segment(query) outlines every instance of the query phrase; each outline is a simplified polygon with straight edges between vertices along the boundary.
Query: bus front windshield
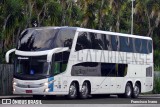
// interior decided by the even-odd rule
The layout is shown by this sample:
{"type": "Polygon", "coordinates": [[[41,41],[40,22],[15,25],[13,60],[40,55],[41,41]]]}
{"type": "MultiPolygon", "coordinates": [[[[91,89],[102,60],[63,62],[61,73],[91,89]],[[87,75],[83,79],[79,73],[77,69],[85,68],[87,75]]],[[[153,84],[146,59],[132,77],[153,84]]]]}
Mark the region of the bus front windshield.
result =
{"type": "Polygon", "coordinates": [[[50,64],[48,63],[46,58],[45,56],[33,57],[22,57],[18,56],[17,58],[16,56],[15,72],[15,76],[16,75],[22,78],[27,78],[28,76],[28,78],[32,77],[32,78],[36,76],[38,77],[38,76],[42,78],[43,77],[45,77],[49,75],[50,64]]]}

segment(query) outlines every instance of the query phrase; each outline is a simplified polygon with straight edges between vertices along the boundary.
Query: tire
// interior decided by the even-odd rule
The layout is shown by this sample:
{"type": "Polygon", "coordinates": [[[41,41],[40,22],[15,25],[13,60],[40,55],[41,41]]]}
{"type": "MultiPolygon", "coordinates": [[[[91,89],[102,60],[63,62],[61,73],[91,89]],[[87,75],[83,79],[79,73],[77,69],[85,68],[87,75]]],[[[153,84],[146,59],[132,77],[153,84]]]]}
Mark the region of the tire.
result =
{"type": "Polygon", "coordinates": [[[77,86],[75,82],[72,82],[69,88],[69,93],[67,97],[70,99],[74,99],[78,97],[77,96],[78,91],[77,86]]]}
{"type": "Polygon", "coordinates": [[[81,91],[79,94],[79,95],[81,99],[85,99],[88,98],[89,94],[89,86],[87,82],[84,82],[82,86],[81,91]]]}
{"type": "Polygon", "coordinates": [[[127,98],[131,98],[132,94],[132,85],[129,83],[127,83],[125,89],[124,97],[127,98]]]}
{"type": "Polygon", "coordinates": [[[140,93],[140,86],[136,83],[133,89],[132,96],[132,98],[138,98],[138,97],[140,93]]]}

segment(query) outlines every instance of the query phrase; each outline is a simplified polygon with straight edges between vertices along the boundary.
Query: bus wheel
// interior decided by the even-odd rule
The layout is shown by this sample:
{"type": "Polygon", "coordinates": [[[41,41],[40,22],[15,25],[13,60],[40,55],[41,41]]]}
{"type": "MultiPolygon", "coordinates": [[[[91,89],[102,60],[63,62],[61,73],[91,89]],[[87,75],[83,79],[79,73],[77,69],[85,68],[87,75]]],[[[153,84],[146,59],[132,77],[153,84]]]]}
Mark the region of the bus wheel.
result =
{"type": "Polygon", "coordinates": [[[80,94],[80,98],[85,99],[88,97],[89,93],[89,86],[87,82],[84,82],[82,86],[80,94]]]}
{"type": "Polygon", "coordinates": [[[140,86],[136,83],[133,89],[132,97],[134,98],[138,98],[138,97],[140,93],[140,86]]]}
{"type": "Polygon", "coordinates": [[[77,87],[75,82],[72,82],[69,88],[69,91],[68,98],[73,99],[77,97],[77,90],[78,92],[77,87]]]}
{"type": "Polygon", "coordinates": [[[132,85],[129,83],[127,83],[125,89],[124,97],[127,98],[131,98],[132,92],[132,85]]]}

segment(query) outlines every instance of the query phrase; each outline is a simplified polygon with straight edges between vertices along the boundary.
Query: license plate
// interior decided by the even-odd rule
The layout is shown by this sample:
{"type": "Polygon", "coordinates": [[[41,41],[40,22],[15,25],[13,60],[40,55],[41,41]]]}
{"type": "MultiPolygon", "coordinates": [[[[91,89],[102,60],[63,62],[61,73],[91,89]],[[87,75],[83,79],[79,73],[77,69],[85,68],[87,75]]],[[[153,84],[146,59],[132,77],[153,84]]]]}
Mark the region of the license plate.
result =
{"type": "Polygon", "coordinates": [[[32,90],[26,90],[26,93],[32,93],[32,90]]]}

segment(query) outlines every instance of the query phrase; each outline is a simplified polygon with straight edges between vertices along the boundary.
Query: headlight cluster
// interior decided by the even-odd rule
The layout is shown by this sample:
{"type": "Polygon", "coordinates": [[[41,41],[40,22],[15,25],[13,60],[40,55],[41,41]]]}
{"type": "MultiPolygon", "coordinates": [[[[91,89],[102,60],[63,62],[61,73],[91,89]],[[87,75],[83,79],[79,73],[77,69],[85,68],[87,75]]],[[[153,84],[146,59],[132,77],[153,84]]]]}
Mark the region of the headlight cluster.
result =
{"type": "Polygon", "coordinates": [[[15,91],[15,87],[14,86],[18,85],[17,84],[16,82],[13,82],[13,92],[15,91]]]}

